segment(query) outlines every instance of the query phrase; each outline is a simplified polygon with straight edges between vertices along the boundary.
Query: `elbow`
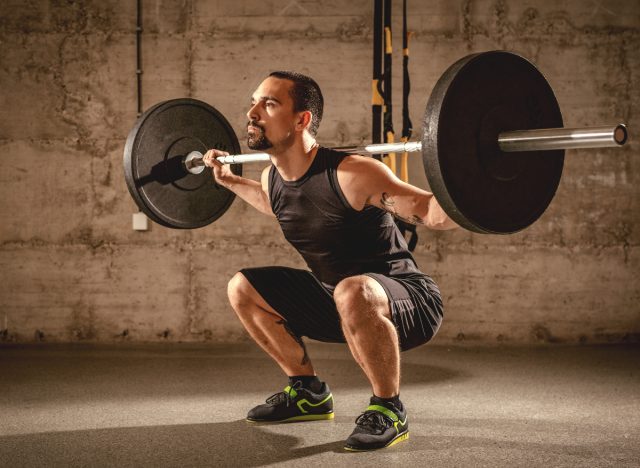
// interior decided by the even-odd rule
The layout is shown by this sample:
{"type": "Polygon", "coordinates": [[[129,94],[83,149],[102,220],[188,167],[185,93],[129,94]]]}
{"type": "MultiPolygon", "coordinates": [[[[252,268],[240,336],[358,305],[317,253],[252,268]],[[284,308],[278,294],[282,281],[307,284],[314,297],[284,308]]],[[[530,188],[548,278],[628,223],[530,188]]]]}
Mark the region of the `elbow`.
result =
{"type": "Polygon", "coordinates": [[[425,224],[428,228],[435,230],[450,230],[459,227],[446,213],[437,201],[435,197],[432,196],[429,201],[427,212],[424,218],[425,224]]]}
{"type": "Polygon", "coordinates": [[[435,217],[431,216],[427,216],[425,226],[433,230],[449,230],[454,229],[460,226],[445,214],[443,212],[442,216],[435,217]]]}
{"type": "Polygon", "coordinates": [[[446,230],[445,224],[441,222],[427,222],[429,223],[425,223],[426,227],[433,230],[446,230]]]}

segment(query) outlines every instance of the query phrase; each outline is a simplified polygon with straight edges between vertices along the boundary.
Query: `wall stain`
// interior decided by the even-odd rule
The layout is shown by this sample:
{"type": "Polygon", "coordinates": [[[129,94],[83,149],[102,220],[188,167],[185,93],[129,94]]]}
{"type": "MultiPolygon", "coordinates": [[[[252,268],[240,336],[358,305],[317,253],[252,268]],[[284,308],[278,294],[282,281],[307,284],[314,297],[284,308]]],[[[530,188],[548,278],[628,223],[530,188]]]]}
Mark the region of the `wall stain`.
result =
{"type": "Polygon", "coordinates": [[[187,284],[186,311],[188,323],[187,328],[189,334],[200,334],[199,327],[199,323],[202,322],[198,312],[198,295],[197,286],[196,269],[193,258],[194,252],[192,248],[187,250],[187,284]]]}
{"type": "Polygon", "coordinates": [[[531,335],[534,340],[538,342],[549,343],[560,343],[564,341],[557,337],[556,337],[551,333],[550,329],[542,324],[537,324],[532,327],[531,331],[531,335]]]}
{"type": "Polygon", "coordinates": [[[70,323],[67,328],[71,339],[71,341],[84,341],[93,340],[97,338],[96,332],[95,313],[93,306],[86,304],[80,300],[73,305],[71,311],[70,323]]]}
{"type": "Polygon", "coordinates": [[[20,341],[18,335],[14,333],[11,333],[9,329],[5,328],[6,329],[0,329],[0,342],[13,342],[20,341]]]}
{"type": "Polygon", "coordinates": [[[347,42],[357,38],[368,38],[371,34],[371,29],[369,26],[369,21],[367,21],[363,18],[353,18],[348,21],[339,23],[336,28],[336,35],[340,41],[347,42]]]}

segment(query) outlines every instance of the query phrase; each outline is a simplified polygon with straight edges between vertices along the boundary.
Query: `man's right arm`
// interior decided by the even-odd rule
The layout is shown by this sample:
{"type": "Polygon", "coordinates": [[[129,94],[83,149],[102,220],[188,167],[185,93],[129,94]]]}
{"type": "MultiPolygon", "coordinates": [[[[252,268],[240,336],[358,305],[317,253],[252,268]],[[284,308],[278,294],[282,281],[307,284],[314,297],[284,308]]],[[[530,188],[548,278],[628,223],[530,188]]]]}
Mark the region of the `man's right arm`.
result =
{"type": "Polygon", "coordinates": [[[257,181],[239,176],[233,173],[228,165],[223,165],[216,160],[216,157],[228,154],[217,150],[209,150],[204,157],[205,165],[212,168],[213,175],[216,183],[228,189],[261,212],[270,216],[274,216],[267,193],[268,189],[268,174],[270,166],[266,167],[263,171],[261,177],[261,181],[257,181]]]}

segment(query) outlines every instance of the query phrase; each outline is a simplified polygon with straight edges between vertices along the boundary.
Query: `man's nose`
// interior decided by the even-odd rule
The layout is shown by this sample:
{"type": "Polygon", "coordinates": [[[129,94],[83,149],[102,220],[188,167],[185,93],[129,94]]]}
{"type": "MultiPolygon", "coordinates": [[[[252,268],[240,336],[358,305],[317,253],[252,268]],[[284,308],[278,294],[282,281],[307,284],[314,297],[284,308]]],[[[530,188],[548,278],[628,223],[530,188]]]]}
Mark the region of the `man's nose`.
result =
{"type": "Polygon", "coordinates": [[[258,110],[259,102],[258,102],[253,105],[250,108],[246,115],[250,121],[255,121],[259,120],[259,115],[258,110]]]}

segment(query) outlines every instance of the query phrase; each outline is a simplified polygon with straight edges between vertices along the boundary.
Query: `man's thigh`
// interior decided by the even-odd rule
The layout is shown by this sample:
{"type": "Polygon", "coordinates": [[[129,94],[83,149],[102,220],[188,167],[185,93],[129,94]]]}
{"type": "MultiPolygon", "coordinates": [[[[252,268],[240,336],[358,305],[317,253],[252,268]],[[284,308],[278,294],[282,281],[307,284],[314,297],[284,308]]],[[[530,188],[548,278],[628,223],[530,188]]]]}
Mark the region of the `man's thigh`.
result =
{"type": "Polygon", "coordinates": [[[268,305],[286,320],[289,328],[298,336],[305,336],[316,340],[328,342],[345,342],[340,323],[339,315],[331,293],[310,271],[285,267],[273,266],[271,267],[249,268],[240,271],[268,305]]]}

